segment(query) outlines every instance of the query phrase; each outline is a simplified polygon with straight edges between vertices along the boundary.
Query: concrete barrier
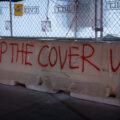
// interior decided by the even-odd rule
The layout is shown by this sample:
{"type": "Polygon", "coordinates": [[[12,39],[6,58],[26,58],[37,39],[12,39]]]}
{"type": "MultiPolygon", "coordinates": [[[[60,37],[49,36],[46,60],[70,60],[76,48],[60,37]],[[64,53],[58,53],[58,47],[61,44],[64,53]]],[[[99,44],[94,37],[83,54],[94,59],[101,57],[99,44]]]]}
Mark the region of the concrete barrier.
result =
{"type": "Polygon", "coordinates": [[[1,39],[0,42],[0,83],[8,85],[12,85],[21,84],[25,86],[30,89],[52,93],[57,92],[61,90],[66,92],[70,92],[73,97],[106,103],[120,106],[120,53],[119,55],[120,48],[120,44],[115,43],[113,44],[103,43],[75,42],[71,41],[67,42],[63,41],[50,41],[18,39],[17,40],[7,39],[1,39]]]}

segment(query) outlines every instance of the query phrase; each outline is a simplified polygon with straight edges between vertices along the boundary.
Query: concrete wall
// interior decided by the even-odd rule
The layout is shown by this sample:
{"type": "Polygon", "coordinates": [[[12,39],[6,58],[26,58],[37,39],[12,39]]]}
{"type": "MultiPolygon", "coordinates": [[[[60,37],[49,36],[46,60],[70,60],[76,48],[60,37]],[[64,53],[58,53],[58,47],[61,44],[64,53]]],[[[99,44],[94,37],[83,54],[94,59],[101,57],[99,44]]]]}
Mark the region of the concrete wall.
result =
{"type": "Polygon", "coordinates": [[[24,84],[28,88],[36,90],[41,91],[52,93],[62,90],[66,92],[70,92],[72,96],[80,98],[85,99],[96,101],[103,101],[107,100],[106,104],[107,103],[120,105],[120,53],[119,55],[120,48],[120,44],[97,43],[69,42],[48,41],[36,40],[14,40],[8,39],[10,40],[1,39],[0,42],[0,83],[7,84],[7,85],[24,84]]]}

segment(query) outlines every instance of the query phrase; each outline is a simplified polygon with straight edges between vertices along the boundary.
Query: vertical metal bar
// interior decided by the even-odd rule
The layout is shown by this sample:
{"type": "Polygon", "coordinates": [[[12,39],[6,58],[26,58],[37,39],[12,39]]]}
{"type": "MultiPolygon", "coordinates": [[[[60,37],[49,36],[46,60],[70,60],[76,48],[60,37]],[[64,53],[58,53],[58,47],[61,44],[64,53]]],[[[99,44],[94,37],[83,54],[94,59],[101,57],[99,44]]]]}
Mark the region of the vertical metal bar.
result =
{"type": "Polygon", "coordinates": [[[11,0],[9,1],[10,13],[10,31],[11,37],[13,37],[13,33],[12,24],[12,4],[11,0]]]}
{"type": "Polygon", "coordinates": [[[95,40],[97,40],[97,0],[95,0],[95,40]]]}
{"type": "Polygon", "coordinates": [[[77,37],[77,12],[76,14],[75,25],[75,40],[77,37]]]}
{"type": "Polygon", "coordinates": [[[99,1],[101,2],[100,12],[101,10],[100,17],[100,40],[104,39],[103,38],[103,0],[99,1]]]}
{"type": "Polygon", "coordinates": [[[75,3],[75,40],[77,37],[77,18],[78,20],[77,16],[78,8],[79,3],[78,2],[80,1],[76,0],[75,3]]]}

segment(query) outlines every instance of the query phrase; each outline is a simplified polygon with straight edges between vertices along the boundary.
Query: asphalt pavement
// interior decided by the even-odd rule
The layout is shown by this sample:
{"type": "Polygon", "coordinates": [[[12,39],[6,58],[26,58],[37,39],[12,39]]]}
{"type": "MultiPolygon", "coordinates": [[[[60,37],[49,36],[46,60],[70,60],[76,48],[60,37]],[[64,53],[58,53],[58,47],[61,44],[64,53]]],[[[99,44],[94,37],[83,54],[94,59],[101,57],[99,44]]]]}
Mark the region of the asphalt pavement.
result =
{"type": "Polygon", "coordinates": [[[120,120],[120,107],[113,106],[104,104],[82,100],[70,97],[70,95],[66,93],[62,93],[52,94],[44,93],[27,89],[23,87],[17,86],[11,86],[1,85],[0,83],[0,120],[120,120]]]}

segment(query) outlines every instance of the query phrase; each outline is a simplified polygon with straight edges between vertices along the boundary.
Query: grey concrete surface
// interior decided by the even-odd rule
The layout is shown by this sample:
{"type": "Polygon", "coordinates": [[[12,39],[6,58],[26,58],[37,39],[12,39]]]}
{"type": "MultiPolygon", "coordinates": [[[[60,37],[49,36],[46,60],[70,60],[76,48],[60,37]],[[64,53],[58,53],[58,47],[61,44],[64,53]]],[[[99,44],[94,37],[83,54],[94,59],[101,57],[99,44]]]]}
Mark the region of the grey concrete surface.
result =
{"type": "Polygon", "coordinates": [[[82,100],[70,97],[69,94],[64,93],[50,94],[40,92],[29,90],[23,87],[17,86],[9,86],[1,85],[0,83],[0,120],[120,120],[120,107],[117,107],[103,104],[92,102],[82,100]]]}

